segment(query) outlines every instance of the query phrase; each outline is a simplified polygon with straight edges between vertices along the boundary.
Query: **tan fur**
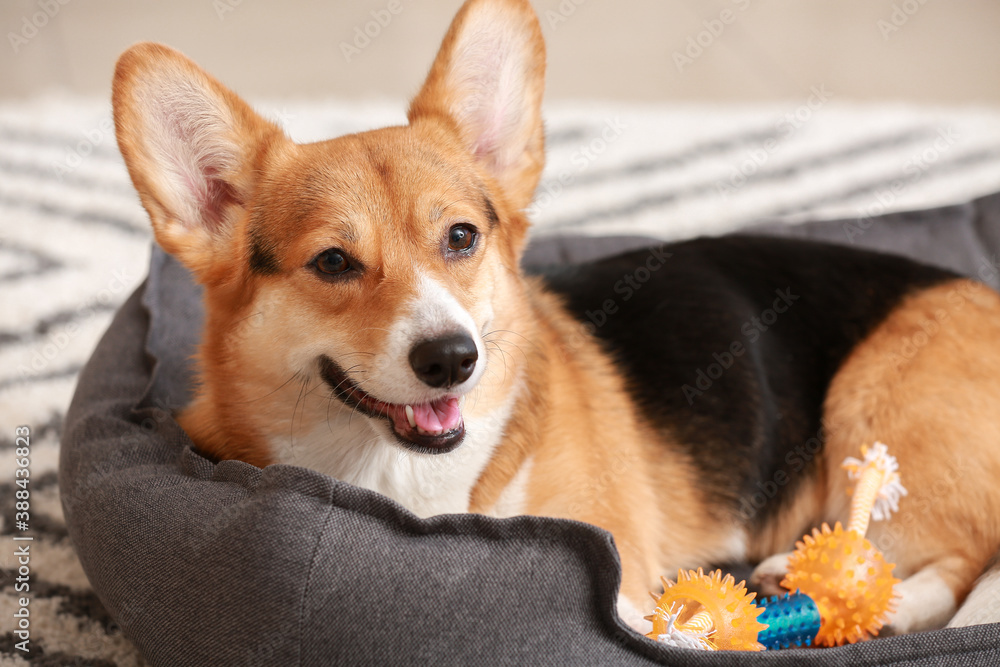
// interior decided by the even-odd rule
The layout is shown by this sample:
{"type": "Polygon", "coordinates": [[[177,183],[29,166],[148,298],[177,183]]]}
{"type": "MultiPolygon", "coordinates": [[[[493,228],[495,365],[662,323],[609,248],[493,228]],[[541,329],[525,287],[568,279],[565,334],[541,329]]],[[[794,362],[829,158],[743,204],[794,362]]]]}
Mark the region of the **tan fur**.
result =
{"type": "Polygon", "coordinates": [[[703,518],[710,513],[696,486],[695,473],[686,457],[662,441],[638,416],[618,371],[598,346],[565,311],[560,302],[531,281],[522,311],[528,315],[520,330],[530,345],[524,352],[528,380],[503,446],[479,480],[470,507],[471,511],[487,511],[528,455],[532,458],[532,473],[527,492],[527,513],[580,520],[603,527],[613,534],[624,564],[623,592],[632,600],[644,600],[667,569],[683,565],[693,567],[724,551],[727,531],[703,518]],[[669,507],[686,508],[681,512],[664,512],[669,507]]]}
{"type": "MultiPolygon", "coordinates": [[[[823,458],[831,471],[846,457],[857,451],[858,443],[885,442],[899,461],[903,481],[909,493],[890,523],[873,522],[868,535],[897,567],[897,575],[904,579],[931,564],[937,564],[958,599],[964,597],[975,578],[1000,545],[1000,496],[997,492],[1000,467],[1000,356],[996,352],[1000,334],[1000,296],[984,285],[965,280],[948,283],[910,296],[849,358],[830,386],[825,415],[832,427],[823,458]]],[[[824,501],[828,518],[847,521],[846,476],[834,474],[824,501]]]]}
{"type": "MultiPolygon", "coordinates": [[[[345,434],[321,431],[333,411],[343,411],[316,369],[320,355],[335,357],[366,392],[382,373],[391,327],[405,316],[423,280],[440,286],[469,314],[485,344],[485,375],[464,397],[463,416],[502,438],[473,478],[463,510],[494,514],[516,477],[528,470],[522,503],[526,513],[586,521],[611,531],[622,557],[624,594],[637,603],[678,567],[693,567],[747,556],[761,558],[789,547],[818,520],[846,519],[847,496],[839,463],[862,443],[885,440],[899,459],[911,494],[894,522],[901,534],[873,525],[872,538],[897,562],[904,577],[936,563],[959,599],[1000,543],[996,479],[1000,479],[997,408],[1000,404],[1000,355],[988,354],[1000,339],[1000,298],[969,282],[957,282],[911,296],[854,352],[831,385],[824,418],[829,435],[822,463],[789,504],[758,535],[746,536],[734,518],[701,495],[695,467],[682,448],[642,420],[615,365],[554,297],[518,270],[529,224],[522,211],[530,202],[544,163],[544,133],[540,114],[545,50],[537,20],[527,0],[469,0],[453,22],[426,82],[409,109],[409,124],[300,146],[182,55],[159,45],[139,44],[121,56],[114,79],[114,106],[119,145],[160,244],[189,267],[204,289],[206,324],[197,360],[200,383],[196,399],[179,419],[200,450],[217,459],[240,459],[258,465],[302,460],[296,452],[345,434]],[[317,277],[309,264],[328,247],[345,250],[366,269],[354,280],[333,283],[317,277]],[[443,261],[441,242],[456,220],[475,223],[482,245],[464,260],[443,261]],[[495,75],[491,48],[503,49],[517,77],[495,75]],[[908,356],[903,348],[937,317],[940,326],[908,356]],[[495,123],[491,105],[514,113],[510,122],[495,123]],[[479,88],[496,90],[500,101],[480,99],[479,88]],[[489,203],[500,221],[490,221],[489,203]]],[[[304,462],[336,474],[336,453],[318,448],[304,462]]],[[[448,455],[461,467],[468,448],[448,455]]],[[[396,498],[412,507],[421,500],[413,495],[396,498]]]]}
{"type": "MultiPolygon", "coordinates": [[[[859,444],[885,442],[899,463],[902,481],[909,492],[890,522],[871,522],[867,536],[896,566],[894,574],[900,578],[898,610],[891,622],[890,632],[910,632],[943,626],[1000,547],[1000,497],[996,481],[1000,476],[1000,356],[995,352],[1000,335],[1000,295],[980,283],[956,280],[909,295],[849,356],[831,383],[824,408],[823,449],[817,470],[781,515],[751,539],[749,553],[755,560],[790,549],[805,531],[820,523],[849,522],[850,484],[840,465],[847,456],[857,456],[859,444]]],[[[786,567],[783,556],[767,559],[755,573],[754,581],[769,593],[775,592],[786,567]]]]}
{"type": "MultiPolygon", "coordinates": [[[[759,562],[774,554],[791,550],[797,540],[821,522],[827,514],[824,503],[826,486],[826,480],[830,474],[837,476],[843,474],[839,469],[829,470],[828,465],[819,465],[804,479],[793,495],[758,532],[749,534],[746,557],[749,562],[759,562]]],[[[857,456],[857,445],[852,455],[857,456]]]]}

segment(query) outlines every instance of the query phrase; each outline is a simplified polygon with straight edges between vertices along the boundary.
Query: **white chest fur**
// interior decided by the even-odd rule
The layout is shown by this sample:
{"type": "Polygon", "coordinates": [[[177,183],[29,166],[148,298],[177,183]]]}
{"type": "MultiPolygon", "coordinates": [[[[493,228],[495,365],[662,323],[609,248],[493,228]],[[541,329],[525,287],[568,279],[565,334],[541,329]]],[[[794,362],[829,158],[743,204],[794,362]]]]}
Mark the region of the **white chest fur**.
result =
{"type": "Polygon", "coordinates": [[[505,403],[490,413],[466,416],[466,436],[460,447],[448,454],[430,455],[407,451],[389,434],[387,424],[345,410],[335,410],[328,421],[323,421],[308,433],[298,435],[290,444],[287,437],[271,441],[281,463],[312,468],[343,481],[376,491],[395,500],[419,516],[426,517],[438,514],[467,512],[472,490],[501,440],[514,403],[512,394],[505,403]]]}

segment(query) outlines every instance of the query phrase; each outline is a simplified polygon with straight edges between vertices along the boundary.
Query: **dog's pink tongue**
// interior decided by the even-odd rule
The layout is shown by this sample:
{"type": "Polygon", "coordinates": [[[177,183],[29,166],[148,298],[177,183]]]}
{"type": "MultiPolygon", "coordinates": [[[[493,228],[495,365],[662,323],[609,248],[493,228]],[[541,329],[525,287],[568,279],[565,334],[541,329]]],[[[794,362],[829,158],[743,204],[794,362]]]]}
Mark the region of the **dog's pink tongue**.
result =
{"type": "Polygon", "coordinates": [[[431,403],[412,406],[417,427],[426,432],[432,433],[447,432],[455,429],[460,425],[462,417],[458,398],[450,397],[435,401],[431,403]]]}

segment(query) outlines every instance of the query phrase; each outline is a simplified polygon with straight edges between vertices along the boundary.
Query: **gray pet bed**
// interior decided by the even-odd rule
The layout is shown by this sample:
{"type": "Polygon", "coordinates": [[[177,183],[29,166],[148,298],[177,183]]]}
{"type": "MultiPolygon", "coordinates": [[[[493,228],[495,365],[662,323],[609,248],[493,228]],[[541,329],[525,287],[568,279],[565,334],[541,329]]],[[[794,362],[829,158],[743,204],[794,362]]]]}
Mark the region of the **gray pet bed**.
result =
{"type": "MultiPolygon", "coordinates": [[[[65,425],[60,462],[60,484],[67,525],[86,573],[107,609],[152,665],[522,664],[833,665],[910,664],[933,665],[1000,664],[1000,624],[891,638],[830,650],[799,650],[755,654],[687,652],[658,645],[627,629],[614,614],[620,564],[609,533],[583,523],[528,517],[499,520],[473,515],[451,515],[420,520],[387,498],[306,469],[277,465],[262,470],[234,460],[213,464],[192,451],[190,441],[169,414],[189,397],[188,359],[201,324],[198,292],[179,265],[155,250],[149,279],[123,306],[81,376],[65,425]]],[[[888,250],[949,267],[1000,287],[1000,195],[965,205],[877,219],[853,239],[856,245],[888,250]]],[[[640,239],[567,239],[538,241],[528,250],[527,266],[578,261],[645,243],[640,239]]],[[[849,243],[843,223],[829,222],[761,230],[769,233],[849,243]]]]}

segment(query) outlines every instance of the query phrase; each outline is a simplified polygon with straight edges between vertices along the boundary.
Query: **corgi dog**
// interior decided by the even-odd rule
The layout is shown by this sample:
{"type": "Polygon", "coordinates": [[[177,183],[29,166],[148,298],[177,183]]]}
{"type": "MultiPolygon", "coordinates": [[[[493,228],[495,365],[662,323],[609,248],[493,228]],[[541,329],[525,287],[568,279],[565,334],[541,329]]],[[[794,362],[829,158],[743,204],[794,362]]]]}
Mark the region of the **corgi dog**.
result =
{"type": "Polygon", "coordinates": [[[891,520],[873,523],[868,536],[896,566],[900,597],[890,628],[899,633],[945,625],[1000,545],[1000,296],[953,273],[888,255],[815,243],[745,236],[687,241],[528,276],[519,266],[530,222],[525,216],[543,171],[545,139],[541,110],[546,54],[539,22],[528,0],[469,0],[456,15],[424,84],[408,107],[407,124],[301,145],[182,54],[161,45],[141,42],[120,56],[112,88],[118,145],[160,246],[186,266],[203,289],[205,324],[197,359],[198,393],[177,418],[199,451],[214,459],[305,466],[391,497],[420,516],[471,511],[500,517],[529,514],[584,521],[610,531],[621,557],[620,615],[640,628],[650,593],[676,569],[731,562],[761,563],[754,578],[764,589],[782,576],[787,552],[811,527],[849,518],[849,483],[840,463],[866,443],[888,442],[909,493],[891,520]]]}

